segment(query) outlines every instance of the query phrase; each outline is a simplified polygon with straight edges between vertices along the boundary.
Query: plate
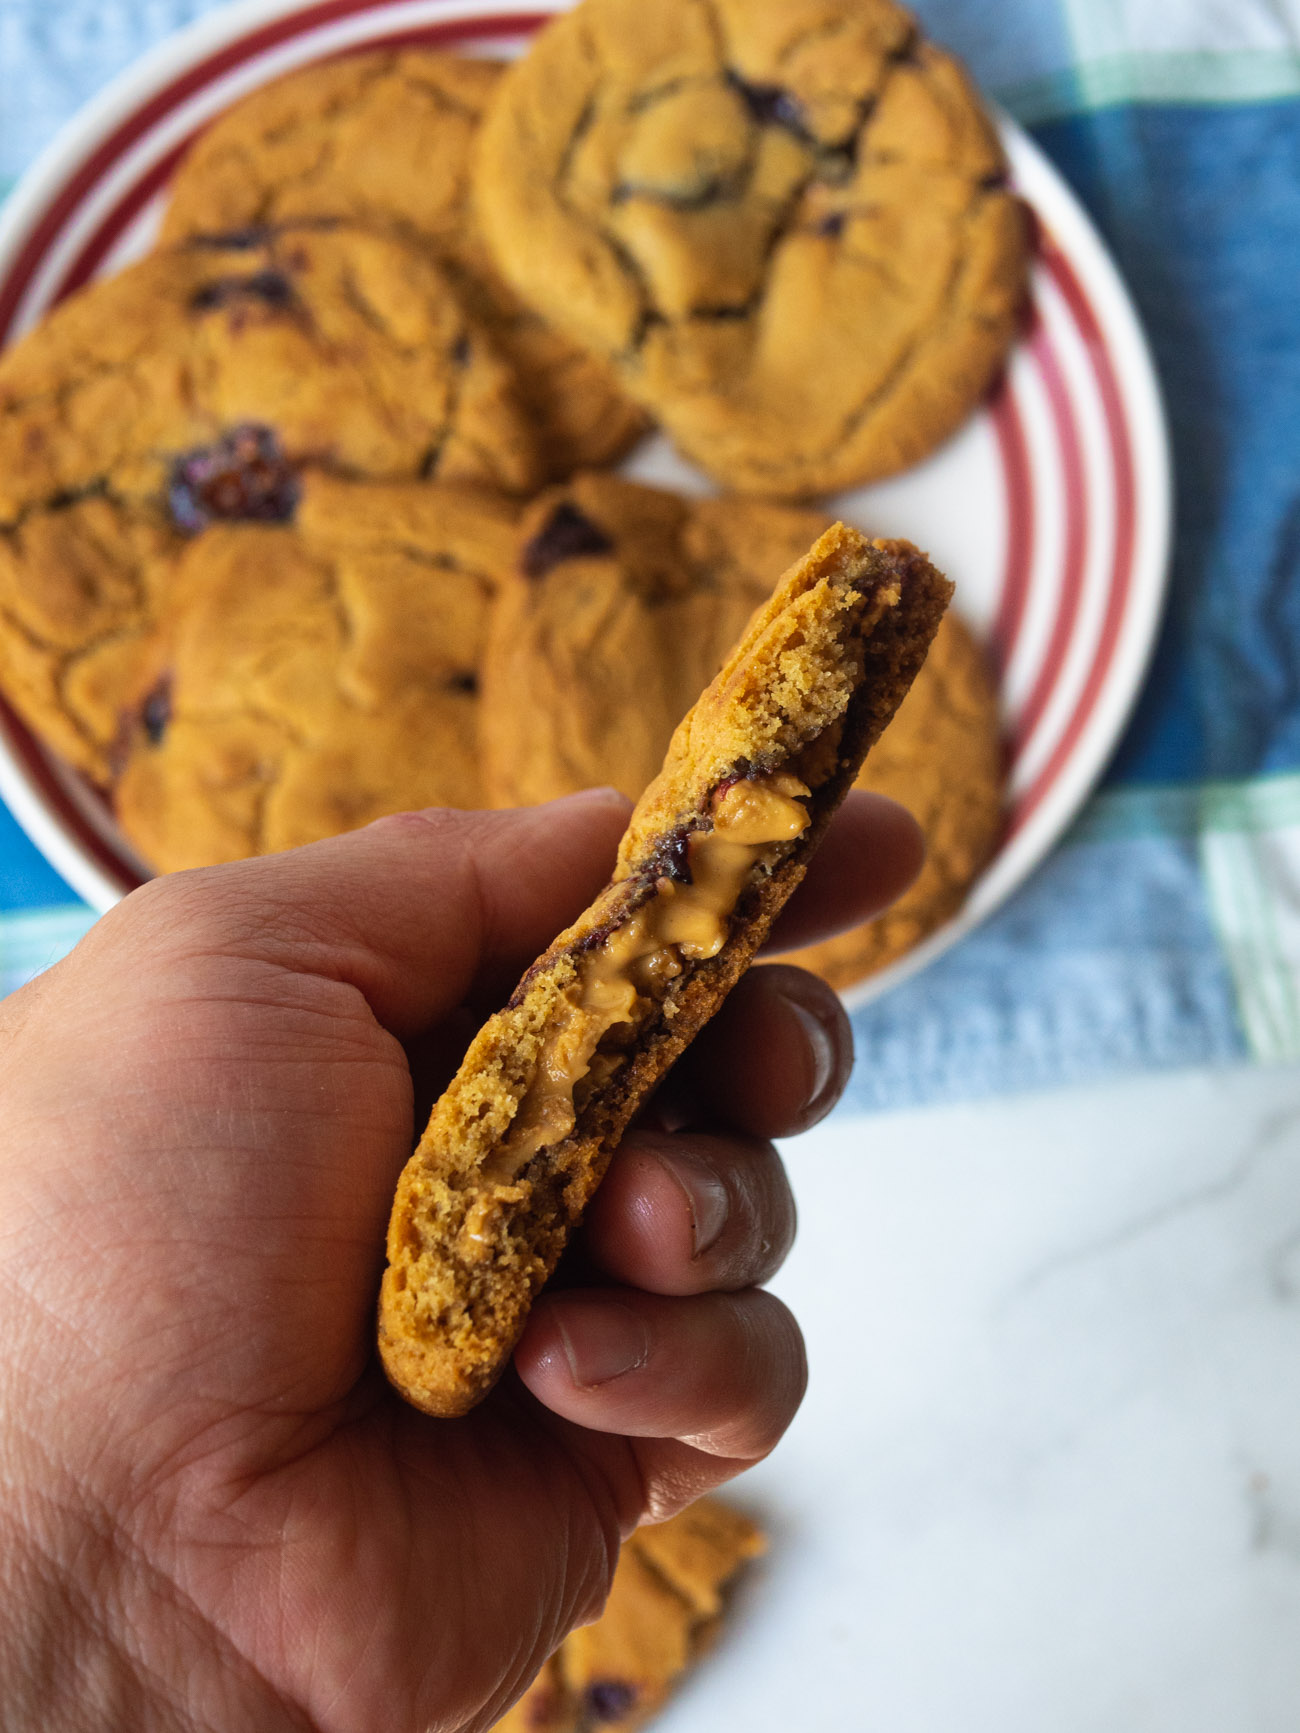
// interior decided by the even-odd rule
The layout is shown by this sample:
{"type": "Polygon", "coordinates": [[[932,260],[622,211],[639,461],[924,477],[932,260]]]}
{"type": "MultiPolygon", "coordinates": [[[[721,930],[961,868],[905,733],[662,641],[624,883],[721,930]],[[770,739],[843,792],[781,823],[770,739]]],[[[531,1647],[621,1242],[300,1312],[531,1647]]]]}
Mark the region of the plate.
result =
{"type": "MultiPolygon", "coordinates": [[[[957,581],[957,605],[988,644],[999,680],[1009,768],[1009,815],[1001,847],[955,918],[907,957],[846,995],[849,1005],[865,1003],[920,968],[985,919],[1041,862],[1084,803],[1121,734],[1150,658],[1166,581],[1171,515],[1169,449],[1154,371],[1139,324],[1115,267],[1075,197],[1027,135],[1005,117],[1000,122],[1015,185],[1037,218],[1038,244],[1025,329],[1004,376],[974,419],[929,461],[901,476],[834,501],[838,513],[875,533],[914,539],[957,581]]],[[[138,257],[153,239],[167,182],[191,138],[224,107],[269,79],[320,59],[375,47],[419,44],[502,56],[518,51],[555,5],[525,3],[507,13],[485,0],[242,0],[163,43],[79,114],[23,180],[0,218],[0,343],[12,341],[75,288],[138,257]]],[[[0,704],[0,794],[45,856],[94,908],[107,909],[146,876],[98,795],[43,748],[12,713],[0,704]]],[[[700,491],[708,485],[655,439],[628,466],[636,475],[700,491]]]]}

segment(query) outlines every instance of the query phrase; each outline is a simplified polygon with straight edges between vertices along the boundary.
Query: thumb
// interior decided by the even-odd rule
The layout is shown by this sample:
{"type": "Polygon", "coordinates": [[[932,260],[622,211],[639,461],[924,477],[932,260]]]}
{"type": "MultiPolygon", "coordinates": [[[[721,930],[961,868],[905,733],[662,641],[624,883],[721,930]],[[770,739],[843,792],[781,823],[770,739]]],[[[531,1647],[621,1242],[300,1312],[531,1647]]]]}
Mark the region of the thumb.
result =
{"type": "Polygon", "coordinates": [[[384,818],[362,830],[285,853],[171,876],[143,886],[94,928],[82,948],[130,940],[137,962],[177,947],[253,957],[273,965],[347,982],[361,991],[381,1025],[405,1040],[472,996],[490,997],[508,990],[524,967],[591,901],[609,876],[630,805],[612,789],[592,790],[538,807],[490,813],[439,809],[384,818]]]}

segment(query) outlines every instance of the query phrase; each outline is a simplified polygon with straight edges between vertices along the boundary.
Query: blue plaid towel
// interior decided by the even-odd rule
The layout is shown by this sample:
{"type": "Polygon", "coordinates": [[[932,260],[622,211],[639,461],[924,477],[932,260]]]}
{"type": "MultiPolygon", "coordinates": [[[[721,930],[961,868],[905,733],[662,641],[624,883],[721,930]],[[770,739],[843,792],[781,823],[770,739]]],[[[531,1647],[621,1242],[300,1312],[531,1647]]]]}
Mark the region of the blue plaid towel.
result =
{"type": "MultiPolygon", "coordinates": [[[[1130,284],[1154,346],[1174,435],[1179,498],[1172,605],[1144,699],[1100,793],[1064,845],[1000,915],[923,974],[857,1015],[856,1105],[879,1107],[1078,1081],[1149,1067],[1300,1059],[1300,129],[1300,5],[1290,0],[978,0],[920,0],[917,9],[934,36],[963,54],[983,84],[1027,126],[1089,206],[1130,284]]],[[[0,177],[15,178],[60,124],[112,74],[169,30],[213,7],[198,0],[0,0],[0,177]]],[[[0,991],[61,955],[92,918],[0,814],[0,991]]]]}

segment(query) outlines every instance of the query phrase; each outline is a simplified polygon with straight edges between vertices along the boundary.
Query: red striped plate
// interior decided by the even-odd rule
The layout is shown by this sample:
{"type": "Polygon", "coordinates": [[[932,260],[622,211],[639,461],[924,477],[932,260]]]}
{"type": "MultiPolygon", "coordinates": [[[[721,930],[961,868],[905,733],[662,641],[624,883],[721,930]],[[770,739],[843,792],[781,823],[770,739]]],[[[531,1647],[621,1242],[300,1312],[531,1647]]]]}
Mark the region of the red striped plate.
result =
{"type": "MultiPolygon", "coordinates": [[[[923,965],[989,914],[1037,866],[1077,813],[1117,741],[1148,663],[1165,585],[1170,523],[1169,457],[1159,397],[1146,344],[1118,275],[1077,201],[1033,143],[1009,120],[1003,128],[1016,186],[1037,214],[1040,236],[1030,320],[1007,374],[978,416],[928,463],[888,483],[842,497],[835,509],[877,533],[907,536],[924,546],[958,583],[958,606],[989,641],[1000,676],[1010,764],[1010,811],[1005,841],[958,917],[900,964],[849,997],[860,1003],[923,965]]],[[[322,58],[381,45],[418,43],[501,54],[514,50],[555,6],[536,0],[504,13],[488,0],[243,0],[162,44],[77,117],[24,180],[0,220],[0,343],[12,340],[72,289],[141,253],[155,230],[161,193],[189,139],[230,102],[280,73],[322,58]]],[[[45,855],[94,907],[107,908],[144,875],[99,799],[46,752],[8,710],[0,706],[0,793],[45,855]]],[[[633,473],[695,489],[705,485],[658,440],[634,458],[633,473]]]]}

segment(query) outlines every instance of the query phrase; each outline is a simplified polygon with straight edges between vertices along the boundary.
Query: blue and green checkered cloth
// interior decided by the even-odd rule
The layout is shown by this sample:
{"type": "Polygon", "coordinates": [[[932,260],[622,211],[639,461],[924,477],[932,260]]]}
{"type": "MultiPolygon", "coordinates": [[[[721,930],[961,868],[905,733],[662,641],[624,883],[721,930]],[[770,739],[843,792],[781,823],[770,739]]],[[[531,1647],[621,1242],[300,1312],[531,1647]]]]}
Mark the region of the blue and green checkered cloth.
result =
{"type": "MultiPolygon", "coordinates": [[[[918,977],[855,1017],[860,1050],[853,1104],[880,1107],[1040,1087],[1157,1067],[1300,1059],[1300,0],[920,0],[916,8],[934,35],[963,54],[984,86],[1027,126],[1089,206],[1127,278],[1154,346],[1173,429],[1179,498],[1171,609],[1145,695],[1102,789],[1063,846],[1001,914],[918,977]]],[[[214,7],[204,0],[0,0],[0,181],[12,182],[65,119],[111,75],[167,32],[214,7]]],[[[92,920],[0,809],[0,990],[8,990],[64,952],[92,920]]]]}

